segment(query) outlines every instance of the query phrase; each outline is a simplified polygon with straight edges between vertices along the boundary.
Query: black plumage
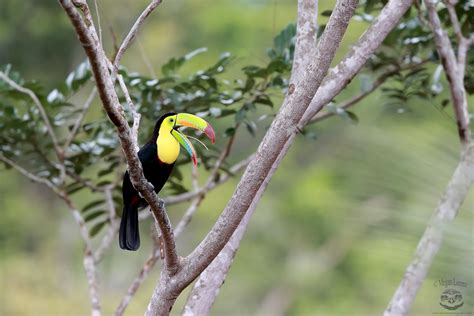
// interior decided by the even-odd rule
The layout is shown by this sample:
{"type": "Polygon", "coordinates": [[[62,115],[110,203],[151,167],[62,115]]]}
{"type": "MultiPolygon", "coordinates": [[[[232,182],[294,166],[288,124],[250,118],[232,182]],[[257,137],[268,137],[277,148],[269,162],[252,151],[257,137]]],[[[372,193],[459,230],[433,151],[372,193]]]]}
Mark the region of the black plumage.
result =
{"type": "MultiPolygon", "coordinates": [[[[132,185],[128,171],[124,174],[122,190],[124,205],[119,233],[119,244],[122,249],[131,250],[137,250],[140,245],[139,227],[138,218],[138,210],[143,207],[147,206],[147,202],[139,194],[132,185]]],[[[157,139],[159,134],[159,129],[164,118],[176,114],[174,113],[167,113],[160,118],[156,123],[152,138],[139,150],[138,155],[142,165],[144,174],[146,178],[154,187],[154,192],[159,193],[168,179],[173,169],[174,164],[168,164],[161,162],[158,157],[157,139]]]]}

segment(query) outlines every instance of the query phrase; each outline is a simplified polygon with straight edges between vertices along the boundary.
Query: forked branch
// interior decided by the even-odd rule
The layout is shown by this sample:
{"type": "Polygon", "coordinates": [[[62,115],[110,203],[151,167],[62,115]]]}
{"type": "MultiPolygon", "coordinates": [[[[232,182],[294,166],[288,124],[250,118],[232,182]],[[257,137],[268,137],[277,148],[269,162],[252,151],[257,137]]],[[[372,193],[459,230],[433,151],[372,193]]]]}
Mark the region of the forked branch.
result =
{"type": "Polygon", "coordinates": [[[73,25],[86,54],[88,56],[97,86],[100,98],[109,118],[116,127],[123,151],[128,164],[130,177],[134,186],[141,194],[150,206],[159,224],[163,237],[165,248],[165,265],[167,270],[171,273],[175,273],[178,269],[179,262],[176,250],[172,229],[167,215],[161,201],[154,192],[153,189],[144,176],[142,168],[136,152],[137,145],[126,120],[114,86],[112,75],[109,70],[109,62],[101,45],[92,21],[88,7],[87,2],[83,1],[60,0],[60,3],[66,12],[73,25]],[[82,15],[78,12],[82,11],[82,15]]]}

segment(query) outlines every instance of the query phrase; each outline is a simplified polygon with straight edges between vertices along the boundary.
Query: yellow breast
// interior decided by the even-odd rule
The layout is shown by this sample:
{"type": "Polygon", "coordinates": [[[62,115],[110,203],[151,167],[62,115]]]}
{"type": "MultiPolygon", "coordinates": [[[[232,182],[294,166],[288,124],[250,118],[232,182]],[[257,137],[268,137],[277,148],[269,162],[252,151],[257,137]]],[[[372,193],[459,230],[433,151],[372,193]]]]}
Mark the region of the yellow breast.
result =
{"type": "Polygon", "coordinates": [[[170,164],[174,163],[177,159],[180,152],[180,145],[173,136],[169,133],[165,132],[166,133],[160,133],[156,141],[157,145],[157,154],[160,161],[165,163],[170,164]]]}

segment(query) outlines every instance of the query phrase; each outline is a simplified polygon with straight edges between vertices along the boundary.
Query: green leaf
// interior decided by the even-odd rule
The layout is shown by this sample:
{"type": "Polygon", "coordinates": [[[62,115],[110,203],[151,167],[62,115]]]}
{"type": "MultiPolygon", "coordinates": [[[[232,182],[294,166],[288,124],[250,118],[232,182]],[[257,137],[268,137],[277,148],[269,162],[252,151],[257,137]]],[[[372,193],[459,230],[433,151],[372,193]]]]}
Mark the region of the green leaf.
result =
{"type": "Polygon", "coordinates": [[[100,199],[102,200],[96,200],[91,202],[87,204],[82,208],[81,212],[84,213],[98,206],[103,204],[104,202],[104,200],[100,199]]]}
{"type": "Polygon", "coordinates": [[[251,135],[255,137],[257,127],[255,123],[252,121],[245,121],[244,123],[248,131],[251,135]]]}
{"type": "Polygon", "coordinates": [[[230,137],[234,135],[236,131],[236,128],[232,127],[228,128],[227,128],[224,133],[225,138],[226,137],[230,137]]]}
{"type": "Polygon", "coordinates": [[[92,212],[88,214],[88,215],[84,217],[84,220],[86,223],[94,219],[95,219],[104,214],[106,214],[106,211],[104,210],[98,210],[93,212],[92,212]]]}
{"type": "Polygon", "coordinates": [[[162,66],[161,70],[164,75],[170,75],[176,73],[184,64],[186,62],[190,60],[197,55],[207,51],[207,48],[203,47],[190,52],[187,54],[181,57],[176,58],[172,58],[162,66]]]}
{"type": "Polygon", "coordinates": [[[359,122],[359,118],[352,112],[350,111],[346,111],[344,112],[348,115],[347,116],[352,123],[357,124],[359,122]]]}
{"type": "Polygon", "coordinates": [[[77,183],[73,183],[67,186],[66,191],[67,189],[68,194],[73,194],[85,188],[85,187],[82,183],[76,182],[77,183]]]}
{"type": "Polygon", "coordinates": [[[92,73],[91,71],[89,62],[87,60],[79,64],[79,65],[75,70],[68,75],[65,81],[65,85],[70,92],[74,92],[76,91],[81,87],[92,77],[92,73]]]}
{"type": "Polygon", "coordinates": [[[252,77],[248,77],[245,83],[245,85],[243,89],[242,90],[243,93],[250,91],[254,86],[255,85],[255,81],[252,77]]]}
{"type": "Polygon", "coordinates": [[[362,74],[358,76],[358,77],[360,81],[360,91],[361,93],[365,93],[371,90],[373,86],[373,81],[371,76],[364,74],[362,74]]]}
{"type": "Polygon", "coordinates": [[[64,102],[65,100],[65,98],[63,94],[56,89],[54,89],[48,94],[47,99],[48,103],[52,104],[53,103],[57,103],[64,102]]]}
{"type": "Polygon", "coordinates": [[[242,71],[248,76],[252,78],[256,78],[260,77],[261,78],[265,78],[268,76],[268,72],[267,69],[256,66],[247,66],[243,68],[242,67],[242,71]]]}
{"type": "Polygon", "coordinates": [[[102,229],[105,226],[106,222],[101,222],[96,224],[90,229],[89,233],[91,237],[93,237],[99,233],[102,229]]]}
{"type": "Polygon", "coordinates": [[[267,105],[273,108],[273,103],[268,95],[259,95],[255,100],[254,102],[257,103],[265,105],[267,105]]]}
{"type": "Polygon", "coordinates": [[[290,47],[294,45],[294,39],[296,35],[296,25],[292,23],[291,23],[277,35],[274,39],[274,46],[277,56],[282,56],[284,55],[286,51],[290,49],[290,47]]]}
{"type": "Polygon", "coordinates": [[[332,10],[326,10],[322,12],[321,15],[326,17],[330,17],[332,13],[332,10]]]}

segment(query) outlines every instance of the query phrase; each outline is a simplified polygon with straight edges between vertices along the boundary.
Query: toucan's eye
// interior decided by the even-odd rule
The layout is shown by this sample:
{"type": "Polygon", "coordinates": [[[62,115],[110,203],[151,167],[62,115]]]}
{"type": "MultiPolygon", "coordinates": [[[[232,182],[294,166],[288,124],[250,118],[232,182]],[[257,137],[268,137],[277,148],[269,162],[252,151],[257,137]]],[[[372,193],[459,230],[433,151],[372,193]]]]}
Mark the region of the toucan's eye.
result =
{"type": "Polygon", "coordinates": [[[171,123],[175,121],[174,120],[172,117],[170,120],[171,123]]]}

